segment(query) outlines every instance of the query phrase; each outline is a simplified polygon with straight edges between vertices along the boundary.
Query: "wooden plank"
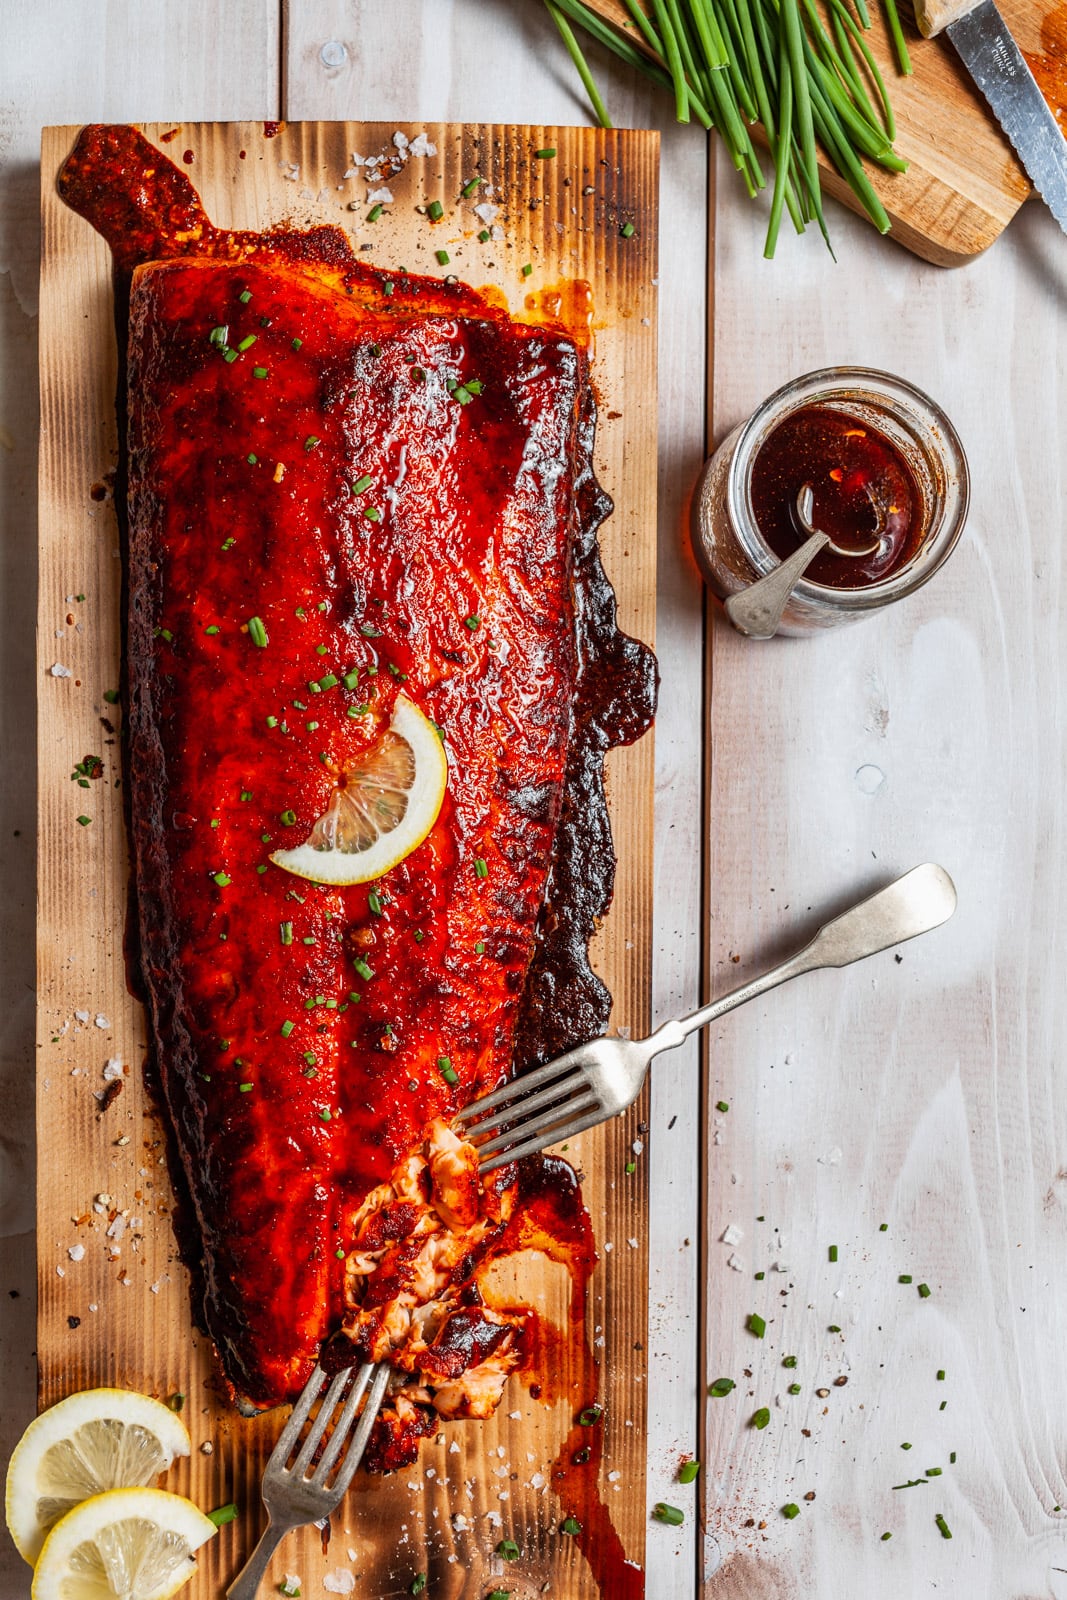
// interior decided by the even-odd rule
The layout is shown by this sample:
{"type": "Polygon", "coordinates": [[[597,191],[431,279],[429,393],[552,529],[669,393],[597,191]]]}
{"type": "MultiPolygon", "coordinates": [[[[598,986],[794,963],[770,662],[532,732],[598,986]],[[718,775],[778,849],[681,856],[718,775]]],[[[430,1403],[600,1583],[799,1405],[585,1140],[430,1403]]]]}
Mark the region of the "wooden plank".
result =
{"type": "MultiPolygon", "coordinates": [[[[258,1528],[258,1478],[278,1420],[244,1421],[216,1402],[210,1352],[189,1328],[185,1278],[175,1261],[159,1135],[140,1087],[144,1019],[125,993],[121,959],[125,871],[116,746],[104,744],[106,778],[88,791],[69,784],[71,767],[101,740],[102,692],[117,680],[119,577],[113,535],[92,538],[101,504],[87,490],[114,448],[114,373],[106,248],[81,220],[64,210],[46,181],[42,295],[41,611],[40,616],[39,1138],[56,1156],[39,1174],[41,1400],[93,1382],[120,1382],[155,1393],[184,1392],[195,1441],[213,1446],[168,1480],[205,1505],[236,1498],[245,1515],[209,1553],[191,1595],[212,1593],[258,1528]],[[121,1097],[104,1112],[95,1098],[107,1058],[128,1067],[121,1097]],[[71,602],[55,638],[57,595],[86,595],[71,602]],[[84,1259],[70,1258],[73,1241],[86,1242],[84,1259]]],[[[530,291],[572,275],[590,281],[597,310],[598,468],[617,505],[602,539],[624,626],[648,639],[655,623],[655,483],[643,465],[655,450],[656,142],[654,136],[546,127],[408,125],[408,137],[425,130],[437,154],[409,160],[389,181],[396,203],[369,225],[364,175],[351,156],[393,149],[394,124],[291,124],[271,138],[262,125],[186,125],[180,139],[210,215],[238,226],[329,220],[350,226],[375,260],[426,270],[443,243],[463,276],[499,284],[517,309],[530,291]],[[482,246],[474,205],[491,193],[503,235],[482,246]],[[458,189],[477,168],[493,187],[457,206],[458,189]],[[414,208],[439,198],[449,219],[436,230],[414,208]],[[552,145],[555,160],[537,163],[531,152],[552,145]]],[[[500,1534],[516,1537],[524,1550],[523,1583],[561,1583],[578,1600],[598,1592],[574,1542],[559,1534],[553,1463],[579,1406],[588,1402],[589,1361],[602,1362],[605,1450],[603,1494],[628,1555],[640,1561],[644,1521],[640,1500],[616,1490],[605,1474],[633,1481],[643,1461],[646,1249],[639,1239],[644,1183],[622,1174],[641,1113],[571,1144],[606,1254],[592,1289],[585,1354],[564,1346],[551,1376],[554,1404],[534,1405],[514,1386],[504,1412],[488,1427],[445,1427],[414,1470],[384,1482],[365,1479],[347,1502],[328,1555],[314,1538],[294,1536],[276,1571],[300,1571],[311,1588],[332,1570],[372,1583],[405,1585],[428,1570],[433,1593],[456,1597],[470,1580],[488,1585],[500,1534]]],[[[615,994],[617,1026],[647,1028],[651,870],[652,740],[612,757],[609,777],[619,869],[614,910],[595,943],[595,958],[615,994]]],[[[566,1325],[569,1294],[563,1271],[535,1264],[523,1280],[548,1322],[566,1325]]],[[[47,130],[43,171],[53,174],[75,134],[71,128],[47,130]]]]}
{"type": "Polygon", "coordinates": [[[760,225],[725,176],[719,188],[714,436],[720,437],[790,375],[857,359],[901,373],[945,404],[971,456],[972,521],[949,565],[924,591],[875,618],[817,639],[755,644],[714,626],[708,848],[717,901],[708,959],[714,989],[742,980],[835,905],[923,859],[942,860],[958,882],[960,909],[945,929],[854,969],[802,979],[727,1019],[711,1036],[711,1096],[729,1101],[708,1198],[707,1377],[733,1376],[737,1391],[707,1404],[708,1600],[837,1600],[845,1593],[886,1600],[932,1592],[957,1600],[1063,1594],[1067,1553],[1062,1432],[1067,1376],[1059,1356],[1067,1331],[1062,1272],[1067,1101],[1062,1072],[1065,845],[1061,784],[1067,737],[1061,693],[1064,621],[1062,388],[1067,332],[1047,276],[1062,273],[1062,237],[1043,207],[1029,207],[997,249],[956,274],[933,273],[883,249],[851,218],[839,231],[850,293],[834,292],[835,268],[807,254],[763,296],[750,293],[760,262],[760,225]],[[736,1273],[721,1235],[730,1222],[743,1230],[736,1273]],[[745,1331],[752,1310],[769,1321],[762,1342],[745,1331]],[[746,1425],[759,1404],[772,1409],[765,1432],[746,1425]],[[894,1488],[941,1467],[926,1487],[894,1488]],[[954,1538],[940,1538],[934,1513],[944,1514],[954,1538]],[[796,1522],[781,1518],[784,1502],[801,1505],[796,1522]]]}
{"type": "MultiPolygon", "coordinates": [[[[648,81],[610,57],[597,70],[621,126],[660,126],[662,143],[659,296],[659,388],[657,645],[662,681],[656,731],[655,871],[652,1003],[656,1022],[693,1009],[700,999],[701,885],[695,862],[702,787],[703,684],[694,666],[703,650],[702,590],[680,534],[689,492],[703,458],[706,316],[709,291],[707,141],[671,120],[669,103],[648,81]]],[[[529,1],[427,8],[418,0],[380,0],[362,7],[357,28],[346,0],[304,0],[289,9],[286,34],[286,113],[295,117],[367,114],[404,119],[414,104],[435,120],[588,120],[588,108],[576,78],[562,62],[558,35],[544,8],[529,1]]],[[[655,1064],[647,1132],[639,1162],[648,1162],[649,1280],[647,1506],[665,1498],[691,1509],[697,1492],[675,1483],[680,1458],[696,1453],[700,1177],[704,1167],[697,1044],[693,1041],[655,1064]]],[[[691,1600],[696,1571],[697,1519],[688,1512],[682,1528],[649,1523],[646,1553],[647,1589],[656,1600],[691,1600]]],[[[627,1480],[620,1491],[639,1496],[641,1482],[627,1480]]]]}
{"type": "MultiPolygon", "coordinates": [[[[892,237],[910,251],[938,265],[955,267],[992,245],[1028,195],[1031,187],[1012,149],[952,47],[944,40],[924,40],[911,30],[907,39],[915,70],[911,77],[900,76],[880,9],[872,6],[872,26],[867,41],[885,76],[897,122],[896,150],[910,165],[905,174],[890,173],[868,163],[868,174],[893,224],[892,237]]],[[[1040,48],[1041,19],[1031,0],[1007,0],[1002,9],[1024,49],[1040,48]]],[[[860,207],[849,186],[837,175],[820,148],[819,171],[826,190],[854,211],[860,207]]],[[[633,39],[635,28],[621,0],[590,0],[591,7],[633,39]]]]}

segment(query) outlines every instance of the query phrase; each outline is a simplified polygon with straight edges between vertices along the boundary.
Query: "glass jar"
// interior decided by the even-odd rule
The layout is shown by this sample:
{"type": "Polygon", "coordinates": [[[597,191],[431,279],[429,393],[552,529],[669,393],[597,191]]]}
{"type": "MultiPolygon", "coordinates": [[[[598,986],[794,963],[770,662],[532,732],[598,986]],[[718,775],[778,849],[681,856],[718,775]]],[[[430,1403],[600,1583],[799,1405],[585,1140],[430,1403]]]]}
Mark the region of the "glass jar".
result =
{"type": "Polygon", "coordinates": [[[777,632],[795,637],[858,619],[917,590],[945,563],[963,530],[969,501],[969,476],[962,444],[946,414],[921,390],[890,374],[859,367],[831,367],[801,376],[774,392],[747,420],[732,431],[706,463],[692,499],[691,532],[696,559],[711,589],[724,600],[773,570],[781,560],[766,544],[755,519],[751,494],[753,465],[766,438],[789,414],[809,405],[832,409],[882,432],[904,457],[918,485],[921,501],[921,535],[912,556],[888,577],[853,588],[827,587],[802,576],[791,594],[777,632]]]}

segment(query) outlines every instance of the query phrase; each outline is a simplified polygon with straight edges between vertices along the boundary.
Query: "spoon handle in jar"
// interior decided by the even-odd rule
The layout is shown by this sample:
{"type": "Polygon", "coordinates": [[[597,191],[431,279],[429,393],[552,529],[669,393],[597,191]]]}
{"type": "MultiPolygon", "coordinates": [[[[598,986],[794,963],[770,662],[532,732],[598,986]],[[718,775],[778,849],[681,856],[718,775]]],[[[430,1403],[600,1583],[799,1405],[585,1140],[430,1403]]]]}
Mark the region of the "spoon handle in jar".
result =
{"type": "Polygon", "coordinates": [[[816,530],[797,551],[768,574],[725,601],[725,609],[730,622],[741,633],[756,639],[766,639],[774,636],[786,605],[795,585],[816,556],[830,541],[825,533],[816,530]]]}

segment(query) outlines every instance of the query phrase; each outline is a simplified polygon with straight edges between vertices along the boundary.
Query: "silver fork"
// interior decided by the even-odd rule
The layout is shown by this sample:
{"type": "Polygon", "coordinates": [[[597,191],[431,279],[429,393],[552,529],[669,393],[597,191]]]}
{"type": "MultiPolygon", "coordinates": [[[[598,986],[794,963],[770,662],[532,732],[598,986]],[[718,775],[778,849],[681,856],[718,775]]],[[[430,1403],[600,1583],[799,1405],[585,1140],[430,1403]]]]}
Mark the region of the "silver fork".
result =
{"type": "MultiPolygon", "coordinates": [[[[478,1145],[480,1169],[485,1173],[572,1136],[623,1111],[639,1094],[652,1058],[734,1008],[805,971],[846,965],[942,925],[956,909],[956,892],[947,871],[937,865],[922,865],[824,925],[807,945],[788,960],[686,1018],[668,1022],[645,1041],[598,1038],[466,1107],[453,1119],[458,1131],[478,1145]]],[[[262,1493],[270,1521],[250,1558],[227,1592],[227,1600],[253,1600],[271,1557],[284,1535],[296,1526],[323,1519],[338,1506],[362,1458],[389,1381],[389,1366],[368,1363],[344,1369],[331,1381],[314,1422],[290,1467],[289,1460],[326,1377],[318,1365],[297,1402],[264,1471],[262,1493]],[[343,1408],[321,1459],[308,1474],[327,1425],[343,1396],[343,1408]],[[350,1433],[363,1395],[367,1397],[346,1454],[328,1483],[350,1433]]]]}
{"type": "Polygon", "coordinates": [[[458,1133],[477,1145],[482,1170],[487,1172],[571,1137],[625,1110],[638,1097],[652,1059],[733,1009],[800,974],[823,967],[842,967],[942,925],[952,914],[958,901],[952,880],[942,867],[925,863],[822,926],[811,941],[789,959],[718,1000],[681,1019],[668,1021],[645,1040],[599,1038],[584,1044],[465,1107],[453,1121],[458,1133]]]}
{"type": "Polygon", "coordinates": [[[268,1513],[268,1524],[246,1564],[226,1591],[227,1600],[254,1600],[273,1553],[284,1536],[298,1525],[320,1521],[332,1513],[343,1497],[360,1462],[383,1399],[390,1375],[389,1366],[366,1363],[339,1371],[329,1383],[314,1422],[302,1443],[298,1437],[328,1378],[321,1366],[316,1366],[296,1404],[267,1463],[262,1482],[262,1497],[268,1513]],[[340,1404],[341,1410],[321,1458],[314,1460],[327,1426],[340,1404]],[[357,1423],[357,1411],[365,1395],[365,1402],[357,1423]]]}

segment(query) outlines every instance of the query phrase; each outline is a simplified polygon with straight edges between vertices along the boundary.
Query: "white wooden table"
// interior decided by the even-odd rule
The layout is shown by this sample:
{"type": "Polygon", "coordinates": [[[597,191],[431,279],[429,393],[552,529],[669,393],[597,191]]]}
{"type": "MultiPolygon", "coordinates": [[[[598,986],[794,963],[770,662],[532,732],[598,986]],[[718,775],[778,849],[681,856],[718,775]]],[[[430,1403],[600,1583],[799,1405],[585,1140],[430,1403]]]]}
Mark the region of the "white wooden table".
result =
{"type": "MultiPolygon", "coordinates": [[[[763,219],[723,172],[716,183],[700,133],[671,126],[667,102],[593,55],[617,123],[663,127],[659,653],[664,680],[657,736],[655,1007],[659,1018],[733,985],[833,906],[924,858],[943,861],[960,886],[959,915],[935,936],[848,972],[805,979],[723,1022],[713,1035],[703,1088],[695,1050],[658,1064],[648,1150],[652,1176],[648,1498],[685,1506],[684,1528],[648,1527],[648,1600],[912,1599],[930,1591],[954,1600],[1067,1600],[1067,1419],[1067,1088],[1061,1087],[1065,1002],[1067,653],[1059,638],[1067,596],[1062,507],[1067,499],[1067,240],[1033,203],[985,258],[950,274],[919,263],[834,207],[835,267],[816,239],[782,238],[776,263],[761,261],[763,219]],[[790,375],[837,361],[887,367],[926,387],[951,412],[972,458],[973,518],[949,569],[896,611],[816,641],[746,644],[710,617],[686,546],[685,501],[705,448],[790,375]],[[697,1450],[706,1466],[695,1489],[674,1484],[679,1457],[697,1450]],[[737,1382],[728,1398],[705,1400],[705,1384],[721,1375],[737,1382]],[[769,1325],[761,1342],[745,1329],[753,1310],[769,1325]],[[772,1411],[765,1431],[747,1425],[761,1405],[772,1411]],[[892,1488],[942,1467],[923,1487],[892,1488]]],[[[551,25],[531,0],[5,0],[0,79],[0,879],[3,883],[0,1248],[0,1456],[5,1456],[33,1410],[32,1080],[33,900],[33,646],[38,136],[42,122],[280,116],[587,121],[587,112],[551,25]]],[[[27,1570],[5,1542],[0,1553],[0,1594],[28,1595],[27,1570]]]]}

